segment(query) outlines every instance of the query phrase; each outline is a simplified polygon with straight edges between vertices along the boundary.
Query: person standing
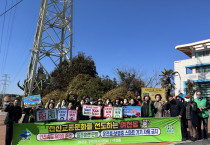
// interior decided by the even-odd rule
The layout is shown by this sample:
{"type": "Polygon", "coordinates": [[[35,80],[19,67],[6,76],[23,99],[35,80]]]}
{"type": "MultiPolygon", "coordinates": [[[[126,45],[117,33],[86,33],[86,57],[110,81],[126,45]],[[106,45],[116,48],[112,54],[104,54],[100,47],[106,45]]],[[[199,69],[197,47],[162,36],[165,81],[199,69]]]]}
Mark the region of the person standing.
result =
{"type": "Polygon", "coordinates": [[[129,106],[128,100],[129,99],[125,98],[124,97],[123,106],[129,106]]]}
{"type": "Polygon", "coordinates": [[[135,99],[131,99],[130,102],[129,106],[136,106],[136,102],[135,99]]]}
{"type": "Polygon", "coordinates": [[[156,102],[154,102],[154,109],[155,107],[154,113],[154,117],[163,117],[164,111],[164,106],[163,108],[164,104],[161,100],[162,98],[160,94],[156,94],[155,96],[156,102]]]}
{"type": "Polygon", "coordinates": [[[137,106],[141,106],[142,102],[140,94],[138,97],[137,95],[137,106]]]}
{"type": "Polygon", "coordinates": [[[152,117],[153,115],[154,110],[154,106],[151,102],[150,99],[151,101],[150,96],[144,96],[144,102],[142,102],[141,107],[141,116],[144,117],[152,117]]]}
{"type": "Polygon", "coordinates": [[[117,107],[122,107],[122,105],[120,103],[120,99],[121,98],[117,97],[114,102],[114,105],[112,106],[117,107]]]}
{"type": "Polygon", "coordinates": [[[17,99],[15,99],[13,103],[11,103],[7,106],[5,107],[4,111],[7,112],[8,112],[5,120],[4,123],[6,126],[6,132],[5,145],[11,145],[13,134],[13,125],[14,123],[18,123],[18,120],[21,118],[22,114],[22,110],[20,106],[19,105],[19,100],[17,99]]]}
{"type": "Polygon", "coordinates": [[[187,134],[186,129],[184,123],[185,123],[184,120],[183,116],[184,114],[184,106],[182,102],[175,99],[171,96],[170,95],[168,100],[170,100],[164,105],[164,109],[166,110],[170,110],[171,117],[178,117],[181,121],[181,127],[182,137],[182,141],[186,141],[186,138],[187,134]]]}
{"type": "Polygon", "coordinates": [[[185,96],[184,100],[185,100],[184,104],[186,111],[186,119],[190,133],[190,140],[195,141],[197,137],[196,128],[197,126],[198,128],[198,122],[197,109],[197,105],[192,99],[192,95],[188,94],[189,95],[185,96]]]}
{"type": "Polygon", "coordinates": [[[199,92],[196,92],[197,99],[196,97],[194,100],[196,103],[198,108],[199,124],[197,130],[198,135],[198,139],[202,139],[201,126],[201,120],[203,123],[203,137],[204,139],[208,139],[208,116],[209,118],[208,109],[210,108],[210,104],[208,102],[206,98],[202,97],[202,96],[201,92],[197,91],[199,92]]]}

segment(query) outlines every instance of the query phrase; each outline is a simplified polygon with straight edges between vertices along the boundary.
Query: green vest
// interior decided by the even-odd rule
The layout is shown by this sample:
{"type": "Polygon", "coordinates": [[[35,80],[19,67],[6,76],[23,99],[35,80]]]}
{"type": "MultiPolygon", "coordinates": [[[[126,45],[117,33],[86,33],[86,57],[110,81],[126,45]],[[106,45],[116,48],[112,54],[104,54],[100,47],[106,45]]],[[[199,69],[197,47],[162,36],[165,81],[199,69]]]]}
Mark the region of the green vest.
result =
{"type": "MultiPolygon", "coordinates": [[[[193,100],[197,103],[197,105],[198,108],[200,108],[204,109],[202,108],[207,106],[206,105],[207,101],[206,98],[202,98],[202,100],[198,100],[197,98],[193,100]]],[[[205,118],[209,117],[208,110],[201,110],[203,111],[199,113],[202,113],[199,115],[203,118],[205,118]]]]}
{"type": "MultiPolygon", "coordinates": [[[[153,115],[151,108],[151,103],[149,103],[149,117],[152,117],[153,115]]],[[[141,109],[143,107],[144,103],[144,101],[141,106],[141,109]]]]}

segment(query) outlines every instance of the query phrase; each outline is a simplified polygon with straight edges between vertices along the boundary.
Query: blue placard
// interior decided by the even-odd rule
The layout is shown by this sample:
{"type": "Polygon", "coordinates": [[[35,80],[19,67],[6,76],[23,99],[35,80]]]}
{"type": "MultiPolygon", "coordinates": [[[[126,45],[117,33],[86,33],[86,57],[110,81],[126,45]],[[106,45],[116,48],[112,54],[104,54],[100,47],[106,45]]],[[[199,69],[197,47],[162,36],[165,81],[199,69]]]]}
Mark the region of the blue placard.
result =
{"type": "Polygon", "coordinates": [[[29,108],[35,106],[41,106],[41,96],[39,95],[33,95],[35,96],[24,97],[24,106],[25,108],[29,108]]]}
{"type": "Polygon", "coordinates": [[[57,111],[57,121],[67,121],[67,116],[68,110],[66,109],[60,109],[58,110],[57,111]]]}
{"type": "Polygon", "coordinates": [[[141,117],[141,107],[139,106],[123,106],[123,117],[126,118],[141,117]]]}

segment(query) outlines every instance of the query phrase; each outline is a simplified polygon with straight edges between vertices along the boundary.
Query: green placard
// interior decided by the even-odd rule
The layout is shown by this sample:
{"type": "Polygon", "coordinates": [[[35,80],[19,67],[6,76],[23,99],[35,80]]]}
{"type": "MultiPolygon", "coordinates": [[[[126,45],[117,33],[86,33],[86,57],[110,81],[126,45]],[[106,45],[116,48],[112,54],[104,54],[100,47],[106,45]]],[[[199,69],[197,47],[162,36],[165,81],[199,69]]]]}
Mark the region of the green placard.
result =
{"type": "Polygon", "coordinates": [[[122,118],[123,116],[123,112],[122,107],[114,107],[113,110],[113,118],[122,118]]]}
{"type": "Polygon", "coordinates": [[[72,122],[63,122],[41,123],[32,123],[18,124],[14,124],[13,137],[13,145],[28,145],[26,144],[35,145],[39,144],[46,145],[55,145],[59,144],[66,145],[72,144],[76,145],[83,144],[99,144],[130,143],[153,142],[177,141],[181,141],[181,135],[180,120],[176,117],[164,117],[162,118],[136,118],[116,119],[92,120],[72,122]]]}

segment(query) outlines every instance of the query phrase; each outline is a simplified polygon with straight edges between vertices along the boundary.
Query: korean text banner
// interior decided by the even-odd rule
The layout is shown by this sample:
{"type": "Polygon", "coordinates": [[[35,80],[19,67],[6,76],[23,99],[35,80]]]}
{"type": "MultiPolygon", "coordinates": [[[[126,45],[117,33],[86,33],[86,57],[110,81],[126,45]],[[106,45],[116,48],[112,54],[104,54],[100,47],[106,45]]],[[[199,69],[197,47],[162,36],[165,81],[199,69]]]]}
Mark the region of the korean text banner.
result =
{"type": "Polygon", "coordinates": [[[59,144],[66,145],[72,144],[76,145],[83,144],[83,145],[90,144],[99,144],[130,143],[153,142],[176,141],[181,141],[181,137],[180,120],[176,117],[164,117],[162,118],[135,118],[117,119],[91,120],[72,122],[63,122],[41,123],[32,123],[18,124],[14,124],[13,137],[13,145],[23,145],[27,144],[34,145],[40,144],[45,145],[55,145],[59,144]]]}
{"type": "Polygon", "coordinates": [[[123,112],[122,107],[113,107],[113,118],[122,118],[123,116],[123,112]]]}
{"type": "Polygon", "coordinates": [[[67,121],[67,116],[68,110],[66,109],[59,109],[57,112],[57,121],[67,121]]]}
{"type": "Polygon", "coordinates": [[[101,106],[91,105],[83,105],[82,112],[84,117],[85,116],[90,116],[101,117],[101,106]]]}
{"type": "Polygon", "coordinates": [[[165,89],[161,88],[142,88],[142,100],[144,96],[149,95],[150,96],[152,101],[156,101],[155,96],[156,94],[160,94],[162,98],[162,101],[166,101],[165,93],[165,89]]]}
{"type": "Polygon", "coordinates": [[[29,108],[35,106],[40,106],[41,104],[41,96],[39,95],[33,95],[35,96],[24,97],[24,106],[25,108],[29,108]]]}
{"type": "Polygon", "coordinates": [[[103,110],[104,112],[103,111],[104,115],[104,118],[113,118],[113,107],[111,107],[105,106],[103,110]]]}
{"type": "Polygon", "coordinates": [[[52,109],[48,110],[38,110],[36,113],[36,115],[37,121],[41,121],[56,120],[57,118],[57,113],[56,109],[52,109]]]}

